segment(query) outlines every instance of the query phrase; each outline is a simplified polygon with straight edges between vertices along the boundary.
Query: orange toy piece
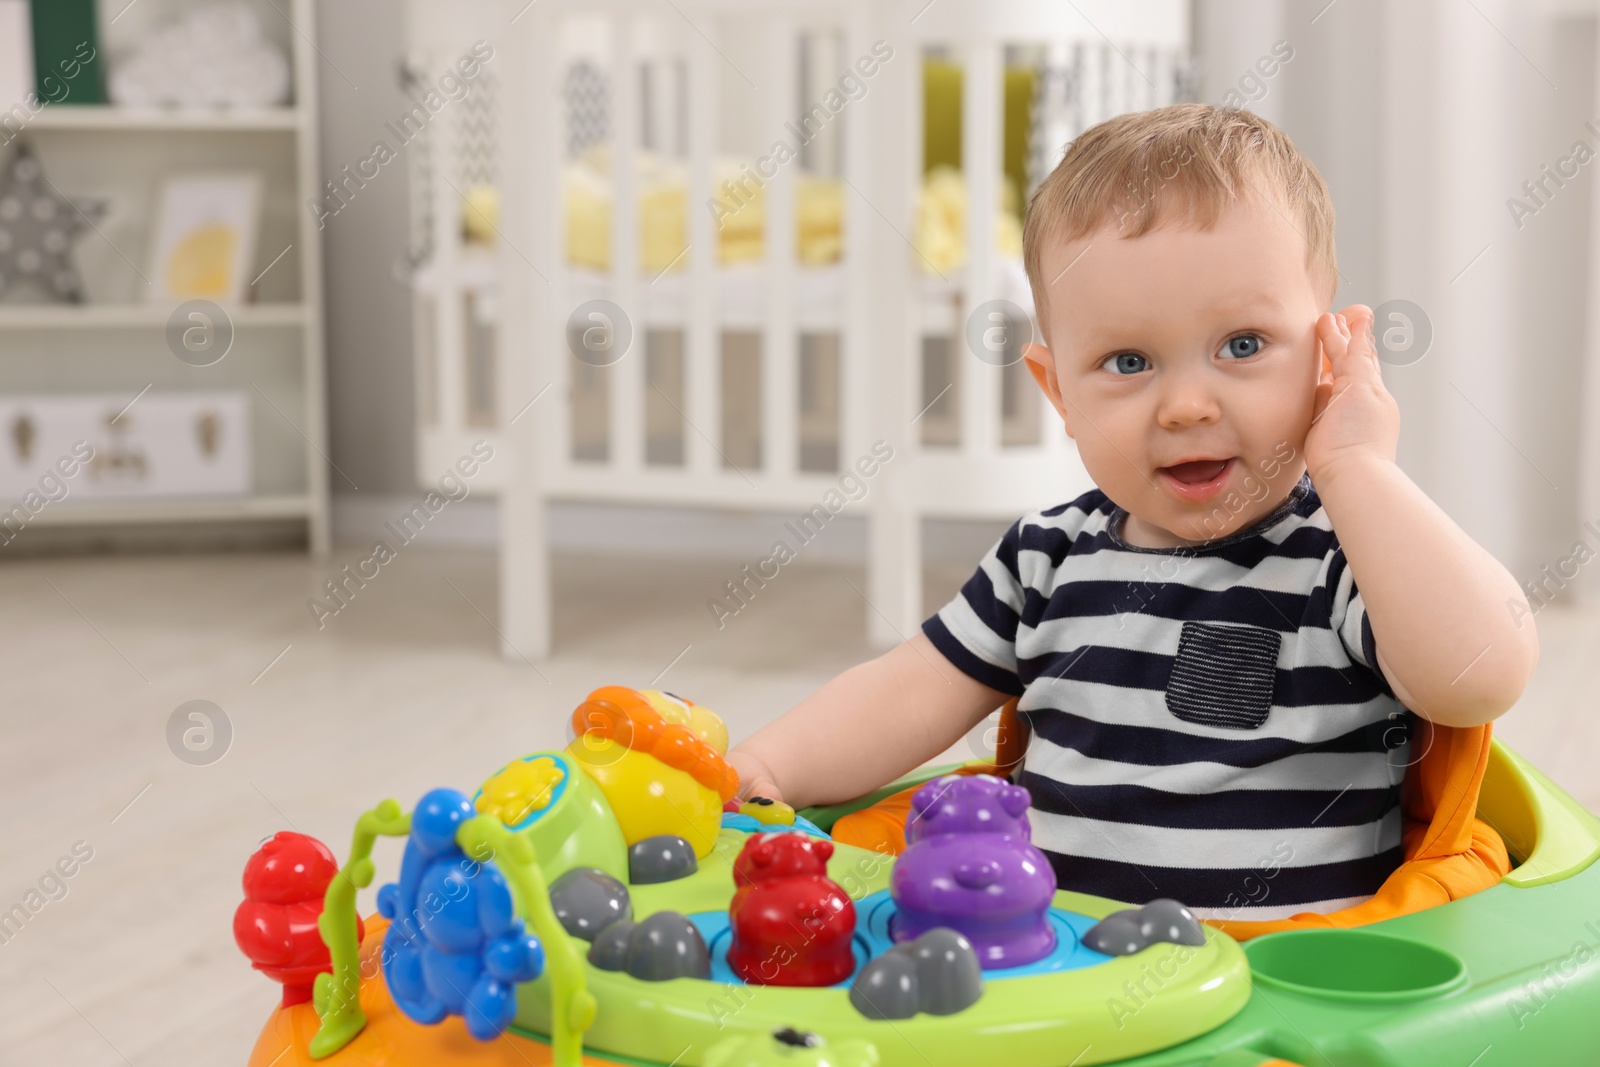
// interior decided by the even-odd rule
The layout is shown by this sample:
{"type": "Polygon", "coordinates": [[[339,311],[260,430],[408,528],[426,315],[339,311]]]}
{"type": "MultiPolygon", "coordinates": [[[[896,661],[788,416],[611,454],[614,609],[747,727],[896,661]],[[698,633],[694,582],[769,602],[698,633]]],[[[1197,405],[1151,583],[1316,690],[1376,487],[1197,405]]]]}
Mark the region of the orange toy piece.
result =
{"type": "Polygon", "coordinates": [[[717,749],[683,725],[666,721],[642,692],[621,686],[607,686],[596,690],[573,712],[572,725],[579,738],[591,737],[614,741],[631,751],[654,756],[668,766],[689,773],[703,786],[718,793],[722,802],[733,799],[738,787],[738,775],[717,749]]]}
{"type": "MultiPolygon", "coordinates": [[[[248,1060],[248,1067],[333,1067],[380,1064],[386,1067],[549,1067],[554,1062],[549,1041],[524,1035],[513,1028],[494,1041],[483,1042],[471,1037],[461,1016],[451,1016],[433,1027],[412,1021],[395,1004],[380,971],[384,938],[390,921],[375,913],[367,917],[359,955],[360,1004],[368,1022],[342,1050],[324,1059],[313,1059],[308,1048],[320,1020],[311,1002],[276,1008],[261,1031],[248,1060]]],[[[620,1067],[620,1061],[587,1051],[582,1059],[586,1067],[620,1067]]]]}
{"type": "Polygon", "coordinates": [[[725,726],[705,708],[660,692],[609,685],[596,690],[574,711],[572,724],[577,736],[566,751],[601,788],[629,846],[651,837],[670,834],[685,839],[698,857],[704,859],[713,850],[721,827],[722,805],[736,794],[738,775],[721,754],[727,743],[725,726]]]}
{"type": "MultiPolygon", "coordinates": [[[[1475,814],[1491,746],[1491,726],[1453,727],[1435,724],[1419,717],[1420,729],[1413,742],[1423,753],[1408,770],[1402,789],[1404,859],[1368,901],[1329,913],[1304,912],[1281,919],[1256,921],[1203,919],[1239,941],[1282,930],[1359,926],[1412,913],[1465,897],[1496,885],[1512,868],[1501,835],[1475,814]]],[[[892,794],[867,808],[838,819],[830,830],[834,840],[895,855],[905,850],[904,826],[915,787],[892,794]]],[[[1008,775],[1020,762],[1028,737],[1012,699],[1002,710],[996,763],[965,765],[953,773],[1008,775]]]]}

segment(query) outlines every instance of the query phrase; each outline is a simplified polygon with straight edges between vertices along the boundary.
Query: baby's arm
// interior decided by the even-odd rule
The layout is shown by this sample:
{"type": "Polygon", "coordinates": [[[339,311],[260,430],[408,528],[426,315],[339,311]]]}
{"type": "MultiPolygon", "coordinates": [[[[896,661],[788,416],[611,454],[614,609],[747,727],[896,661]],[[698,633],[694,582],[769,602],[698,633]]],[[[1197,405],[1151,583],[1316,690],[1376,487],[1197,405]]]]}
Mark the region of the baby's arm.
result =
{"type": "Polygon", "coordinates": [[[1452,521],[1393,461],[1399,425],[1398,408],[1383,386],[1370,336],[1372,313],[1356,304],[1342,316],[1323,315],[1316,330],[1333,369],[1319,386],[1318,412],[1305,446],[1309,473],[1332,523],[1366,607],[1379,667],[1403,704],[1431,721],[1456,727],[1490,723],[1518,700],[1538,660],[1538,642],[1522,590],[1507,569],[1452,521]]]}
{"type": "Polygon", "coordinates": [[[782,800],[796,808],[849,800],[876,789],[941,753],[1007,699],[1007,695],[978,682],[952,665],[920,631],[909,640],[878,657],[844,672],[732,750],[728,756],[741,778],[740,796],[760,795],[782,800]]]}

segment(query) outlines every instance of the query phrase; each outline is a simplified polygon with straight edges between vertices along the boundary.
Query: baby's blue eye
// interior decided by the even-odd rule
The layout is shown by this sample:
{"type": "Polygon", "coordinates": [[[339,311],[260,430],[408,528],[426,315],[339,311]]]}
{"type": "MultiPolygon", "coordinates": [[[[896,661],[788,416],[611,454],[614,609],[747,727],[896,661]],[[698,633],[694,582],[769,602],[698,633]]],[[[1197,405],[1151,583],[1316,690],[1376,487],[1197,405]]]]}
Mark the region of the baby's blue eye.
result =
{"type": "Polygon", "coordinates": [[[1244,334],[1233,338],[1226,344],[1220,354],[1228,358],[1241,359],[1250,357],[1258,353],[1261,348],[1260,338],[1252,334],[1244,334]]]}
{"type": "Polygon", "coordinates": [[[1123,352],[1108,358],[1102,365],[1113,373],[1121,375],[1130,375],[1139,373],[1149,367],[1148,360],[1140,354],[1128,352],[1123,352]]]}

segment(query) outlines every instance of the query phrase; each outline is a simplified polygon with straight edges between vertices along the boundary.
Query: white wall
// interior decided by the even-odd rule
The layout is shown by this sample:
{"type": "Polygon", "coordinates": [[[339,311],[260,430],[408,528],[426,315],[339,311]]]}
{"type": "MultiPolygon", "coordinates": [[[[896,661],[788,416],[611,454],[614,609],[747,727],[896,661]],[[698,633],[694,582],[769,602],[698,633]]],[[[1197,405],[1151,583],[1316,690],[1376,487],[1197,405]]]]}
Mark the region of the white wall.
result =
{"type": "Polygon", "coordinates": [[[1341,283],[1336,305],[1406,299],[1421,305],[1434,326],[1433,348],[1414,365],[1385,367],[1385,381],[1402,406],[1401,464],[1440,505],[1523,579],[1570,552],[1585,513],[1583,482],[1600,472],[1600,457],[1583,457],[1580,433],[1584,376],[1592,164],[1518,229],[1505,203],[1581,138],[1600,148],[1600,137],[1582,128],[1595,109],[1595,20],[1591,4],[1425,1],[1394,4],[1368,0],[1305,3],[1282,0],[1196,0],[1196,30],[1204,67],[1201,98],[1215,103],[1275,40],[1287,40],[1295,52],[1253,108],[1282,126],[1323,172],[1336,202],[1341,283]]]}
{"type": "MultiPolygon", "coordinates": [[[[360,487],[360,493],[409,493],[413,487],[413,393],[410,304],[408,291],[391,270],[406,249],[408,184],[402,159],[386,166],[337,216],[326,219],[324,232],[330,439],[334,463],[360,487]]],[[[406,98],[397,85],[397,64],[402,54],[403,28],[395,0],[326,0],[318,4],[318,46],[326,58],[320,67],[322,164],[327,178],[369,156],[386,123],[405,111],[406,98]]]]}

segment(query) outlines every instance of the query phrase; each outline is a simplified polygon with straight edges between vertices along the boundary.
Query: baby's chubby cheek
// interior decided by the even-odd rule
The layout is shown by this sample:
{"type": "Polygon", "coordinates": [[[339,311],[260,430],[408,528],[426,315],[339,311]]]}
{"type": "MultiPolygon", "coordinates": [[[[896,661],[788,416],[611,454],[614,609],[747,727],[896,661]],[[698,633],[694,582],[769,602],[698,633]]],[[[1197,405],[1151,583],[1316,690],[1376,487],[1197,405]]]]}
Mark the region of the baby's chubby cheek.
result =
{"type": "Polygon", "coordinates": [[[1314,423],[1320,359],[1309,336],[1277,360],[1277,366],[1263,368],[1268,373],[1222,385],[1221,407],[1234,439],[1241,445],[1241,458],[1246,466],[1262,469],[1262,464],[1272,458],[1282,463],[1284,454],[1297,458],[1303,455],[1304,445],[1314,423]]]}
{"type": "Polygon", "coordinates": [[[1305,469],[1304,446],[1313,421],[1314,396],[1308,387],[1308,399],[1280,397],[1276,404],[1263,404],[1260,411],[1240,416],[1245,424],[1237,426],[1237,438],[1244,445],[1240,458],[1241,490],[1253,499],[1282,493],[1298,479],[1305,469]]]}

